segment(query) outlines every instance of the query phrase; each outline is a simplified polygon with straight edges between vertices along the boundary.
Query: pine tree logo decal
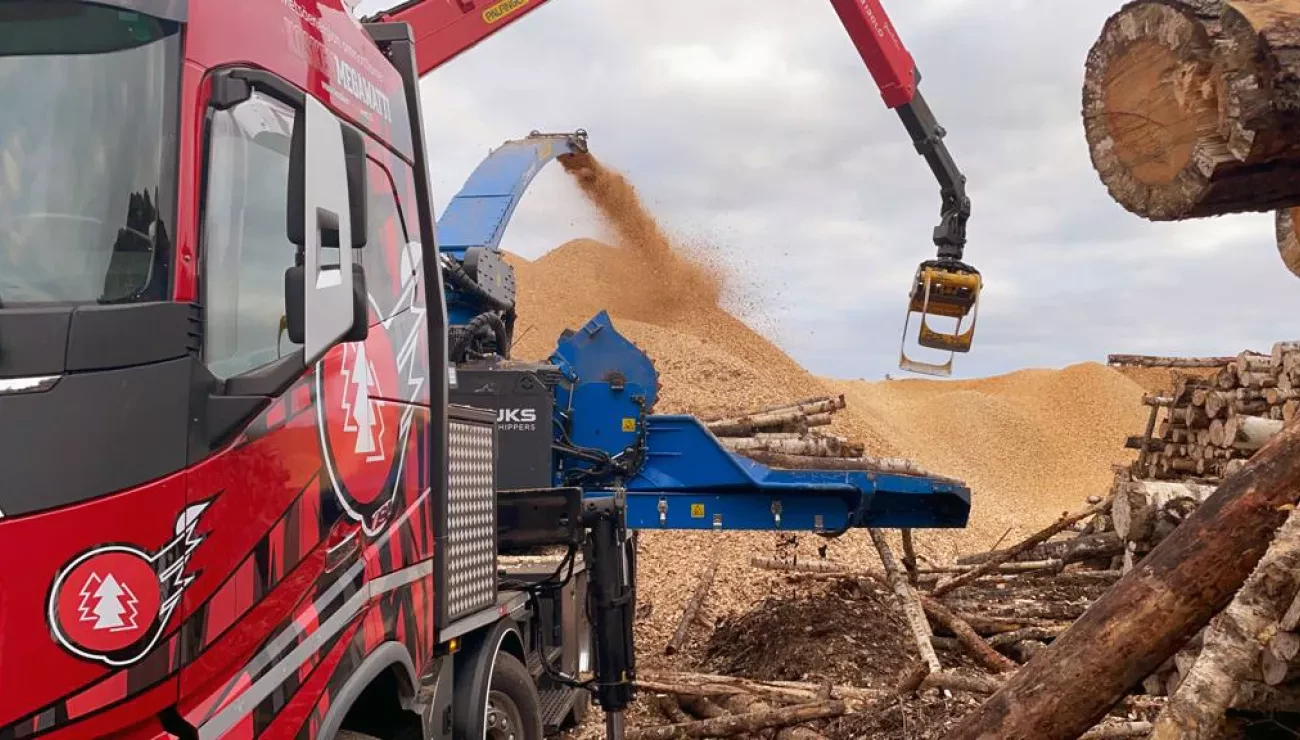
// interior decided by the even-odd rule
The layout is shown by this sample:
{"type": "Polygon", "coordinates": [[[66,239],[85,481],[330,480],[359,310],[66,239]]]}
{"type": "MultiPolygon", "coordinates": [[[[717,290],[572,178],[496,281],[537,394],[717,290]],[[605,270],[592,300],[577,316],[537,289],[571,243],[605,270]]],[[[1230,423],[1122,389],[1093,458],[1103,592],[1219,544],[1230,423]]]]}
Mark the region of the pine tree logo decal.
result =
{"type": "Polygon", "coordinates": [[[194,551],[204,538],[196,533],[199,517],[207,503],[190,506],[181,514],[176,524],[174,537],[154,553],[128,544],[114,544],[97,547],[79,555],[63,568],[52,585],[48,607],[48,616],[54,638],[63,647],[79,657],[117,667],[135,663],[149,653],[161,638],[185,591],[196,577],[187,567],[194,551]]]}
{"type": "Polygon", "coordinates": [[[112,573],[102,578],[96,572],[92,571],[81,591],[82,601],[79,608],[82,622],[91,622],[93,630],[108,630],[116,632],[138,629],[138,600],[127,584],[119,583],[112,573]]]}

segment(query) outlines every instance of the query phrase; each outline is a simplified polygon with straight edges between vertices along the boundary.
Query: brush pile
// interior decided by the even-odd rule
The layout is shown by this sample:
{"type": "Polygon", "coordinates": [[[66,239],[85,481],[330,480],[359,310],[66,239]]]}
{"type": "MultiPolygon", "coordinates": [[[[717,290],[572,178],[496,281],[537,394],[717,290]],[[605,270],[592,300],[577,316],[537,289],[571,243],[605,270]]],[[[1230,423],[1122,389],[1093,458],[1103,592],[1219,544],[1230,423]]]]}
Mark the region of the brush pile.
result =
{"type": "MultiPolygon", "coordinates": [[[[869,531],[883,569],[876,570],[823,558],[803,558],[778,552],[776,557],[751,557],[752,568],[780,572],[806,597],[773,596],[748,613],[720,620],[698,672],[642,672],[637,682],[668,724],[635,729],[628,738],[725,736],[778,728],[777,738],[937,737],[968,710],[1001,687],[1007,677],[1068,628],[1121,574],[1111,567],[1118,548],[1090,545],[1111,504],[1099,499],[1090,508],[1061,520],[1017,544],[944,564],[917,556],[911,531],[901,532],[901,559],[883,531],[869,531]]],[[[1087,738],[1134,737],[1147,733],[1161,700],[1142,697],[1123,704],[1087,738]]]]}

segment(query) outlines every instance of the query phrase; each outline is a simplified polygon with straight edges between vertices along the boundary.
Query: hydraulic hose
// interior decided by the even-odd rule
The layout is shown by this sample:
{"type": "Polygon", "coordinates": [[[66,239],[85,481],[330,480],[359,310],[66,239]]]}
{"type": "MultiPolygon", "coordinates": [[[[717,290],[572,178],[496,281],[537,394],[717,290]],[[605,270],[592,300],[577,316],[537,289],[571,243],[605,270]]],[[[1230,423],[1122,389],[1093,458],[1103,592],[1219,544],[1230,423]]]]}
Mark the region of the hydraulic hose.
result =
{"type": "Polygon", "coordinates": [[[496,341],[498,353],[508,360],[509,352],[509,339],[505,323],[499,315],[493,312],[485,312],[476,316],[461,329],[453,341],[450,351],[450,355],[453,361],[461,361],[477,337],[481,335],[489,335],[496,341]]]}

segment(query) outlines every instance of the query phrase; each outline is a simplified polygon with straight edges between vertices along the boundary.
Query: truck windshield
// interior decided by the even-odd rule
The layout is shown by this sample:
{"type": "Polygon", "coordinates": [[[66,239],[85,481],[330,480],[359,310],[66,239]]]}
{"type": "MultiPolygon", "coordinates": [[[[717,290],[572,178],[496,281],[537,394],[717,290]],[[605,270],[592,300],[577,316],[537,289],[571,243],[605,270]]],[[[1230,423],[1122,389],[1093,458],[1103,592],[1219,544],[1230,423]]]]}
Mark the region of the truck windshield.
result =
{"type": "Polygon", "coordinates": [[[40,303],[108,303],[164,299],[169,286],[170,240],[168,225],[173,221],[180,61],[180,28],[177,24],[118,8],[66,0],[0,0],[0,203],[0,306],[40,303]]]}

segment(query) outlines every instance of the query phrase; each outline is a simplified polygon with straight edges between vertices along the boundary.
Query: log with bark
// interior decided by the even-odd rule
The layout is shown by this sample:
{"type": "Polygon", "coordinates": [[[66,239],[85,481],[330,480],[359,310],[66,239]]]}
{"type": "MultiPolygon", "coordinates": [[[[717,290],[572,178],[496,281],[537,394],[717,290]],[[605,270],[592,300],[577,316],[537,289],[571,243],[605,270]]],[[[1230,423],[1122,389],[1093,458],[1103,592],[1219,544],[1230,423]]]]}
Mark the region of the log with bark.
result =
{"type": "Polygon", "coordinates": [[[1284,421],[1252,416],[1236,416],[1231,418],[1225,423],[1224,434],[1224,447],[1232,447],[1245,451],[1254,451],[1263,447],[1269,439],[1282,430],[1284,421]]]}
{"type": "Polygon", "coordinates": [[[1300,208],[1292,207],[1278,210],[1275,216],[1275,226],[1276,242],[1279,255],[1284,266],[1296,276],[1300,276],[1300,208]]]}
{"type": "Polygon", "coordinates": [[[1108,20],[1088,56],[1083,91],[1083,121],[1094,167],[1114,199],[1128,210],[1150,220],[1186,219],[1249,211],[1271,211],[1300,204],[1300,155],[1295,151],[1297,96],[1293,78],[1300,66],[1292,54],[1298,37],[1292,24],[1297,13],[1290,0],[1139,0],[1128,3],[1108,20]]]}
{"type": "MultiPolygon", "coordinates": [[[[1043,560],[1058,560],[1066,564],[1074,563],[1114,556],[1122,553],[1124,548],[1123,540],[1115,531],[1084,535],[1075,538],[1043,542],[1021,552],[1012,553],[1010,560],[1020,561],[1043,560]]],[[[976,564],[983,563],[1011,552],[1009,549],[962,556],[957,559],[957,564],[976,564]]]]}
{"type": "Polygon", "coordinates": [[[1286,517],[1286,507],[1300,501],[1300,428],[1289,427],[1272,438],[1241,471],[1228,478],[1195,512],[1106,593],[1067,631],[1016,673],[999,692],[965,718],[950,736],[954,740],[985,738],[1060,740],[1077,737],[1093,725],[1125,694],[1169,658],[1231,600],[1265,552],[1275,531],[1286,517]]]}
{"type": "Polygon", "coordinates": [[[719,441],[728,449],[737,452],[761,452],[774,453],[791,456],[840,458],[850,458],[862,454],[860,449],[847,446],[834,437],[818,435],[799,435],[792,437],[720,437],[719,441]]]}
{"type": "MultiPolygon", "coordinates": [[[[1284,167],[1294,154],[1300,137],[1297,115],[1300,111],[1300,85],[1294,75],[1297,67],[1296,53],[1300,50],[1300,31],[1294,22],[1300,13],[1292,0],[1228,0],[1223,3],[1216,59],[1222,73],[1220,131],[1234,157],[1243,163],[1254,164],[1266,162],[1284,167]]],[[[1296,203],[1279,204],[1290,207],[1296,203]]]]}
{"type": "Polygon", "coordinates": [[[1108,365],[1163,368],[1211,368],[1223,366],[1236,361],[1236,357],[1168,357],[1145,355],[1121,354],[1109,354],[1108,359],[1108,365]]]}
{"type": "Polygon", "coordinates": [[[761,431],[771,431],[780,426],[801,420],[806,420],[809,416],[832,413],[845,407],[845,397],[841,395],[837,397],[826,396],[807,399],[796,403],[762,409],[742,416],[706,421],[705,426],[717,436],[748,436],[761,431]]]}
{"type": "Polygon", "coordinates": [[[1125,540],[1140,541],[1148,539],[1152,536],[1158,512],[1168,507],[1172,501],[1179,499],[1191,499],[1199,504],[1211,495],[1215,489],[1211,486],[1191,483],[1151,481],[1132,481],[1124,484],[1115,497],[1111,511],[1116,533],[1125,540]]]}

